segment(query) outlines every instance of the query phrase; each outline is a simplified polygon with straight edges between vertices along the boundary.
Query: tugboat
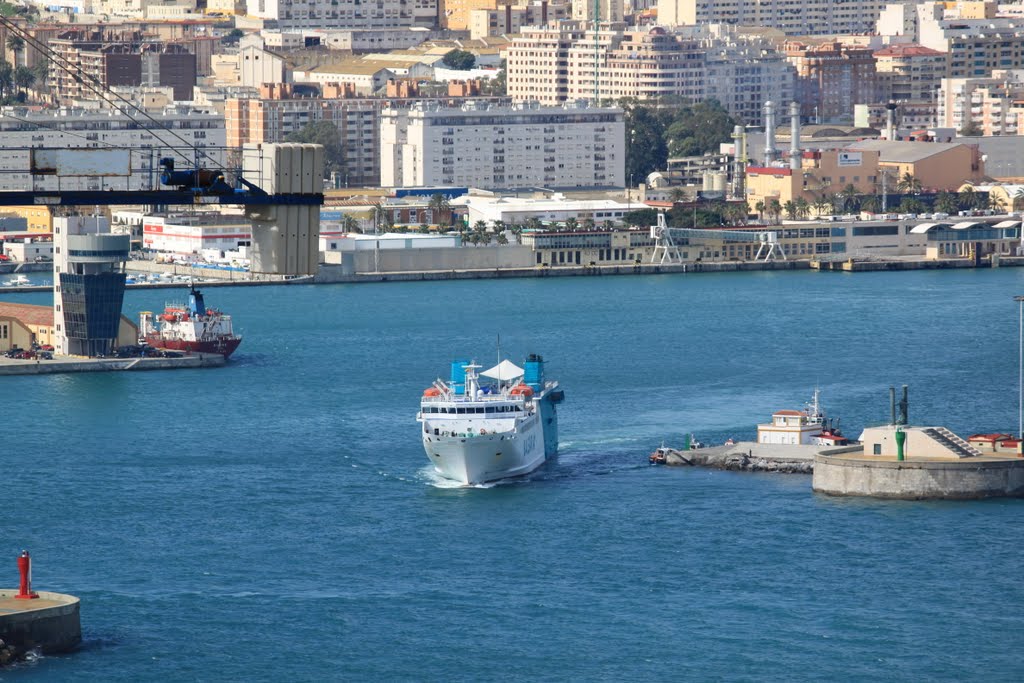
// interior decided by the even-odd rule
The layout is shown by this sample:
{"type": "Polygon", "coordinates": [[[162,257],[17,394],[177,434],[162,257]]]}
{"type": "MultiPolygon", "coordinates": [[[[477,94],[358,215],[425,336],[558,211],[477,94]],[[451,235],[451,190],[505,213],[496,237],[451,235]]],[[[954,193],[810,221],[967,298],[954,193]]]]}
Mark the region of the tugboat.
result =
{"type": "Polygon", "coordinates": [[[211,353],[220,354],[227,358],[235,351],[241,342],[242,337],[233,333],[231,316],[206,306],[201,292],[191,285],[188,304],[167,303],[162,314],[154,316],[152,312],[145,311],[140,314],[140,343],[156,348],[191,353],[211,353]]]}

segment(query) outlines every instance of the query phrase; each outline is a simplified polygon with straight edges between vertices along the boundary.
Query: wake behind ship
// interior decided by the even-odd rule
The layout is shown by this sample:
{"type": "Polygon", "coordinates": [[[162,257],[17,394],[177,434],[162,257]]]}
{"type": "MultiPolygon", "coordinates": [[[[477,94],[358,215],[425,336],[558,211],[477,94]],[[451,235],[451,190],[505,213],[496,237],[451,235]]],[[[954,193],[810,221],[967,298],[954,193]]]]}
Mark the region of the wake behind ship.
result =
{"type": "Polygon", "coordinates": [[[556,407],[565,397],[557,382],[543,380],[543,358],[531,354],[522,369],[505,359],[496,366],[478,374],[479,365],[462,360],[452,362],[449,382],[436,381],[424,392],[417,421],[423,424],[422,436],[424,449],[435,469],[441,476],[466,484],[477,484],[530,473],[557,453],[558,444],[556,407]]]}

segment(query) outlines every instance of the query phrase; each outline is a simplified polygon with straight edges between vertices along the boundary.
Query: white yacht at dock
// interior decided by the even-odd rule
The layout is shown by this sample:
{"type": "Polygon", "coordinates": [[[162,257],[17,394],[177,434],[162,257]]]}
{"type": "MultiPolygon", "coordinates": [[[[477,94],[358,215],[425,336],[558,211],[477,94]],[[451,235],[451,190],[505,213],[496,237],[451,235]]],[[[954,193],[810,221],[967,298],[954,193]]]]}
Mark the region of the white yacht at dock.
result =
{"type": "Polygon", "coordinates": [[[543,358],[531,354],[523,369],[506,360],[479,374],[480,365],[460,360],[452,363],[449,383],[437,380],[423,394],[417,420],[423,425],[422,438],[425,451],[435,469],[441,476],[466,484],[477,484],[530,473],[556,454],[558,445],[556,405],[565,398],[557,382],[544,380],[543,358]]]}

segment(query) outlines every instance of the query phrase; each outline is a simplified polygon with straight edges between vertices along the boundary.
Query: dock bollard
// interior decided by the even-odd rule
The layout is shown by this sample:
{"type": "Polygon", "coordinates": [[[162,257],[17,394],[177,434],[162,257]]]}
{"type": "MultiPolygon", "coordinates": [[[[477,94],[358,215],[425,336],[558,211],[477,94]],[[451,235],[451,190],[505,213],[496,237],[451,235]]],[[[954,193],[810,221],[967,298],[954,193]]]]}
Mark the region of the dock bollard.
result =
{"type": "Polygon", "coordinates": [[[20,574],[20,582],[19,593],[14,597],[17,599],[34,599],[39,598],[38,594],[32,591],[31,586],[31,559],[27,550],[23,550],[21,554],[18,558],[18,566],[20,574]]]}

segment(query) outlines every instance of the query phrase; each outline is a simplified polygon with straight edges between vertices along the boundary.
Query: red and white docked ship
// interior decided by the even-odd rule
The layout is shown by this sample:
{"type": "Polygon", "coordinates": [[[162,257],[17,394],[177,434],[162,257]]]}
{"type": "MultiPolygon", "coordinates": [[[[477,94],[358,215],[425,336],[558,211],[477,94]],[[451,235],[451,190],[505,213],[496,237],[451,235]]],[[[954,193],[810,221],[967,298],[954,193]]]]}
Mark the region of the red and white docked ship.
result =
{"type": "Polygon", "coordinates": [[[216,353],[228,358],[238,347],[242,338],[233,332],[231,316],[206,306],[201,292],[191,286],[188,304],[168,303],[163,313],[157,316],[148,311],[140,313],[139,341],[155,348],[186,352],[216,353]]]}

